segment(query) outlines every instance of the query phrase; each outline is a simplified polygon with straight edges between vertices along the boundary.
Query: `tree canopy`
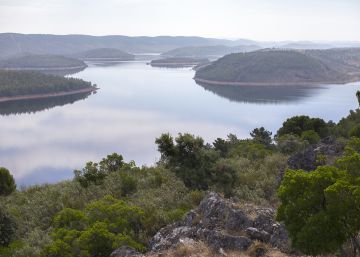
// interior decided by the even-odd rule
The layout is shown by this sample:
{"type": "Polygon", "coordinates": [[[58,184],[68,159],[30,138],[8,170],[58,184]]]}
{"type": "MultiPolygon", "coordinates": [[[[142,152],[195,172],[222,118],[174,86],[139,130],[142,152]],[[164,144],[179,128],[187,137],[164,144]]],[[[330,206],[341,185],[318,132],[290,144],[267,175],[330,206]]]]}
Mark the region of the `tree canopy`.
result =
{"type": "Polygon", "coordinates": [[[0,196],[6,196],[10,194],[14,191],[16,190],[16,186],[15,181],[9,170],[5,168],[1,167],[0,168],[0,196]]]}

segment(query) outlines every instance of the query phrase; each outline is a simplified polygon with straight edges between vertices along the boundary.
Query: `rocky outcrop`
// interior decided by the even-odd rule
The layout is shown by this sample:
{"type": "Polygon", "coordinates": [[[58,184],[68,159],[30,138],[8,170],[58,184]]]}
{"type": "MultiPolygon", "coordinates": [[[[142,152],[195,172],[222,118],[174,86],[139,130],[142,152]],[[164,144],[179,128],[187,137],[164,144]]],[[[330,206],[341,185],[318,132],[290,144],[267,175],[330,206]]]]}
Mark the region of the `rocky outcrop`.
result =
{"type": "Polygon", "coordinates": [[[110,256],[111,257],[142,257],[145,255],[143,255],[132,248],[127,246],[122,246],[114,251],[110,256]]]}
{"type": "Polygon", "coordinates": [[[256,241],[260,241],[271,245],[285,252],[289,250],[289,240],[287,234],[283,225],[273,220],[275,212],[272,208],[260,208],[252,207],[245,210],[236,207],[234,203],[229,200],[226,200],[216,193],[210,192],[202,201],[197,209],[189,212],[184,219],[176,223],[167,226],[160,230],[152,239],[150,243],[150,252],[157,252],[163,251],[182,243],[185,241],[202,241],[218,253],[224,250],[245,251],[256,241]]]}
{"type": "Polygon", "coordinates": [[[302,151],[297,153],[289,158],[288,165],[290,169],[301,169],[307,171],[311,171],[316,169],[320,165],[328,164],[332,164],[333,160],[337,157],[341,156],[344,148],[344,145],[340,143],[335,141],[335,139],[331,137],[327,137],[317,144],[309,147],[302,151]]]}

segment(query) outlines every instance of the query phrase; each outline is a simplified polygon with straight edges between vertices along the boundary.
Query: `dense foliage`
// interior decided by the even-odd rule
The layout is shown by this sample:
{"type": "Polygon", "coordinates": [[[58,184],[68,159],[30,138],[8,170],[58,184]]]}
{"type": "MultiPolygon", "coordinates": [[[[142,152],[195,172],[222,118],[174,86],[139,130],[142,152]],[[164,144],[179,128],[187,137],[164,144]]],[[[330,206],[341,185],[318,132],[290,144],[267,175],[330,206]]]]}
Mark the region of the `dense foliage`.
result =
{"type": "Polygon", "coordinates": [[[298,249],[306,254],[315,255],[327,253],[334,253],[339,249],[348,241],[352,244],[354,256],[360,253],[360,244],[357,238],[360,231],[360,221],[359,217],[360,211],[360,153],[350,146],[356,144],[359,151],[360,147],[359,139],[355,139],[349,145],[344,157],[340,158],[336,161],[336,167],[330,166],[319,167],[313,172],[307,172],[299,170],[288,170],[285,175],[279,190],[279,197],[281,201],[281,205],[278,209],[278,219],[285,222],[286,227],[290,234],[294,248],[298,249]]]}
{"type": "Polygon", "coordinates": [[[35,72],[19,71],[0,71],[0,97],[9,97],[21,95],[42,94],[69,91],[88,88],[92,87],[92,83],[84,81],[80,79],[59,77],[60,76],[47,75],[40,73],[35,72]]]}
{"type": "Polygon", "coordinates": [[[8,246],[12,240],[14,236],[16,228],[16,225],[14,221],[4,209],[1,205],[0,208],[0,247],[3,246],[8,246]]]}

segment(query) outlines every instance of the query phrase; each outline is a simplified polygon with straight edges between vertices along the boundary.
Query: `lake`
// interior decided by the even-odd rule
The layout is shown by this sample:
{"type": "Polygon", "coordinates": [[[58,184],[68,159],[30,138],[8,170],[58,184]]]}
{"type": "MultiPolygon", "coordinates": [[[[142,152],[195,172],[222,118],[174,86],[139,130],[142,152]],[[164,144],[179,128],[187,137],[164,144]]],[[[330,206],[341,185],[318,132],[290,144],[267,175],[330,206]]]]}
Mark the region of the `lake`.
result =
{"type": "Polygon", "coordinates": [[[295,115],[303,114],[337,122],[342,117],[347,115],[350,109],[355,109],[358,105],[355,92],[360,89],[360,82],[346,85],[328,85],[312,87],[238,87],[197,85],[193,80],[194,71],[188,68],[176,69],[156,68],[146,65],[146,61],[117,63],[89,63],[89,68],[70,76],[84,79],[97,84],[100,89],[96,94],[81,95],[63,98],[7,103],[0,104],[1,131],[0,136],[0,165],[9,169],[15,177],[18,186],[57,181],[72,178],[74,169],[82,168],[87,161],[98,161],[108,154],[115,152],[122,154],[126,161],[134,160],[139,165],[153,165],[159,157],[154,140],[163,133],[169,132],[174,135],[180,132],[188,132],[201,136],[210,143],[218,137],[226,137],[230,132],[245,139],[253,128],[263,126],[275,134],[284,120],[295,115]]]}

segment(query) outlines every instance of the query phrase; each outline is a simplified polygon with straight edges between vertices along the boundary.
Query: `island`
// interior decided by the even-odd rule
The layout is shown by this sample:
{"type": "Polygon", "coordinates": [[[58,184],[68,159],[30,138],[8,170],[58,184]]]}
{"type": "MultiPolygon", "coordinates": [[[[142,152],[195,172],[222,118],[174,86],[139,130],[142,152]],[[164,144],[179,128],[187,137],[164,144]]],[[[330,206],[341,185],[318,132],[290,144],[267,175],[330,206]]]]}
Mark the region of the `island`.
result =
{"type": "Polygon", "coordinates": [[[255,45],[241,45],[232,47],[223,45],[216,45],[212,46],[196,46],[182,47],[178,48],[162,53],[162,56],[167,57],[177,57],[198,58],[218,58],[231,53],[248,52],[258,50],[262,47],[255,45]]]}
{"type": "Polygon", "coordinates": [[[154,67],[176,68],[187,67],[193,67],[199,65],[203,65],[210,62],[209,61],[208,59],[200,58],[182,58],[178,57],[176,58],[167,58],[163,59],[153,60],[150,62],[150,65],[154,67]]]}
{"type": "Polygon", "coordinates": [[[360,48],[351,48],[347,49],[309,50],[268,49],[245,53],[230,54],[197,70],[194,78],[196,82],[218,85],[305,85],[328,84],[341,84],[353,82],[360,79],[360,48]]]}
{"type": "Polygon", "coordinates": [[[135,55],[131,54],[128,53],[118,49],[110,48],[96,48],[98,49],[94,49],[74,54],[74,57],[78,58],[82,60],[95,61],[130,61],[135,59],[135,55]]]}
{"type": "Polygon", "coordinates": [[[83,80],[74,78],[66,78],[58,76],[50,75],[32,71],[8,71],[0,70],[0,102],[4,102],[18,100],[38,99],[43,98],[63,96],[78,94],[88,93],[96,91],[98,88],[90,82],[87,82],[83,80]]]}
{"type": "Polygon", "coordinates": [[[47,71],[70,70],[81,70],[86,68],[88,66],[82,61],[74,58],[66,57],[58,55],[42,55],[25,54],[16,56],[0,61],[0,69],[11,70],[24,70],[47,71]]]}

